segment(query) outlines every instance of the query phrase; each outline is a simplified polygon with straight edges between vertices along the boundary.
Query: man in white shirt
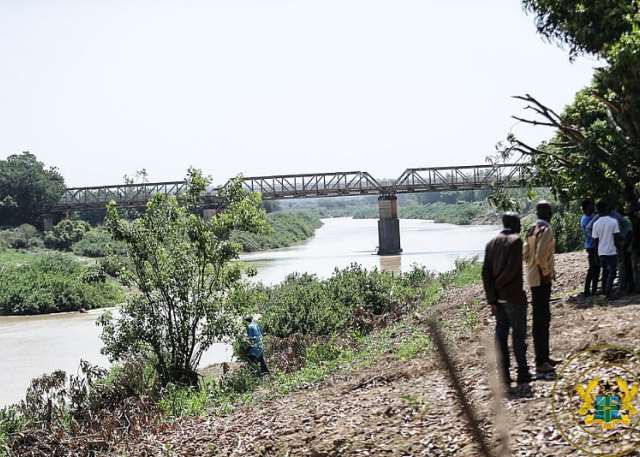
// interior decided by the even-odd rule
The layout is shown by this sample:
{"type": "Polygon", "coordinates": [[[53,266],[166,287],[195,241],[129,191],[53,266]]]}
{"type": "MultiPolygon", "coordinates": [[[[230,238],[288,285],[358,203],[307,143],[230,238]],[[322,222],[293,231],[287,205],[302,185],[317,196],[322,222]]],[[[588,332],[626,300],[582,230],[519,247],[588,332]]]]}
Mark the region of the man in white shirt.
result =
{"type": "Polygon", "coordinates": [[[608,205],[604,200],[597,203],[597,210],[600,218],[594,223],[593,228],[592,236],[596,244],[598,253],[603,271],[603,286],[604,294],[611,299],[613,288],[613,284],[617,274],[617,257],[618,251],[617,247],[620,230],[619,224],[617,220],[610,216],[610,209],[608,205]]]}

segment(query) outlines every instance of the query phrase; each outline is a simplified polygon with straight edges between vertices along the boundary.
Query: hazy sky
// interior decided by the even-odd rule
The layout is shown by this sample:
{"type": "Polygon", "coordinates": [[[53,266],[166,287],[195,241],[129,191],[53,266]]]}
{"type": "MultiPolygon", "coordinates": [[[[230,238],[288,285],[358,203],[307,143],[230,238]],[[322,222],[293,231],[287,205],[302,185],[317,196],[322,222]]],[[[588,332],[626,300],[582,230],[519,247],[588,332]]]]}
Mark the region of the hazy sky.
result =
{"type": "MultiPolygon", "coordinates": [[[[240,172],[246,175],[366,169],[378,177],[395,177],[408,167],[481,163],[514,124],[510,118],[521,106],[509,96],[529,91],[560,110],[589,79],[596,61],[583,59],[571,64],[565,52],[539,39],[531,17],[524,15],[519,0],[173,0],[0,0],[0,158],[26,149],[62,171],[69,185],[120,184],[123,176],[145,166],[153,180],[181,179],[190,164],[203,169],[218,183],[240,172]]],[[[527,132],[529,138],[542,139],[548,131],[527,132]]],[[[518,125],[517,132],[529,130],[518,125]]]]}

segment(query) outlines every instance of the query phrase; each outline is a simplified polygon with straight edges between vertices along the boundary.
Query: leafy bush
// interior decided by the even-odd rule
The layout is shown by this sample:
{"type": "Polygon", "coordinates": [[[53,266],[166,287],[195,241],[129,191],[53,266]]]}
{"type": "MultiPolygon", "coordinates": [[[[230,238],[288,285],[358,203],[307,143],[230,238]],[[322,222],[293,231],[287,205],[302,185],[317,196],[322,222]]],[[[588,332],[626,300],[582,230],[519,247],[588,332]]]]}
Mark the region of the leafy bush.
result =
{"type": "Polygon", "coordinates": [[[34,261],[21,265],[5,266],[0,269],[0,314],[34,314],[77,310],[81,308],[91,309],[116,304],[122,301],[124,297],[121,288],[114,284],[95,277],[95,270],[82,264],[66,255],[55,253],[36,257],[34,261]]]}
{"type": "Polygon", "coordinates": [[[190,386],[178,386],[174,384],[168,384],[163,390],[162,398],[159,402],[159,407],[165,417],[199,416],[204,413],[209,402],[209,391],[207,385],[194,387],[190,386]]]}
{"type": "MultiPolygon", "coordinates": [[[[315,275],[303,274],[292,274],[281,283],[270,287],[258,286],[252,289],[254,295],[260,298],[256,300],[247,300],[257,304],[256,311],[261,312],[264,329],[270,335],[283,338],[296,334],[326,336],[350,329],[363,332],[367,332],[389,319],[393,319],[406,312],[418,303],[429,285],[436,279],[434,275],[421,268],[415,267],[407,273],[396,275],[392,273],[366,269],[358,264],[353,264],[345,269],[336,269],[331,277],[325,280],[318,279],[315,275]]],[[[240,296],[232,296],[231,300],[244,299],[251,293],[246,292],[240,296]]]]}
{"type": "Polygon", "coordinates": [[[127,260],[125,257],[116,255],[109,255],[100,260],[100,267],[104,273],[114,278],[118,278],[122,276],[127,267],[127,260]]]}
{"type": "Polygon", "coordinates": [[[578,211],[566,210],[559,210],[554,216],[552,222],[552,227],[556,236],[556,252],[560,253],[573,252],[581,249],[584,245],[584,239],[580,224],[580,215],[578,211]]]}
{"type": "Polygon", "coordinates": [[[41,235],[34,226],[27,224],[23,224],[18,227],[13,229],[0,231],[0,245],[15,249],[30,249],[44,246],[43,245],[43,241],[41,235]]]}
{"type": "Polygon", "coordinates": [[[81,240],[90,229],[90,225],[85,222],[80,220],[64,219],[56,225],[49,231],[45,235],[45,244],[48,248],[66,251],[70,250],[72,245],[81,240]]]}
{"type": "Polygon", "coordinates": [[[88,257],[105,257],[109,255],[122,255],[126,254],[126,246],[124,243],[115,241],[111,235],[105,230],[101,228],[93,229],[85,233],[82,239],[74,243],[71,248],[76,255],[88,257]]]}
{"type": "MultiPolygon", "coordinates": [[[[438,284],[437,276],[423,268],[415,266],[408,272],[400,275],[376,270],[368,270],[356,264],[344,269],[336,269],[330,278],[322,280],[313,275],[305,274],[292,274],[281,283],[270,287],[246,284],[229,295],[229,300],[237,305],[244,305],[246,310],[261,314],[261,322],[266,335],[265,342],[268,354],[272,354],[270,362],[283,371],[291,371],[302,367],[310,360],[333,360],[341,350],[350,345],[354,335],[362,335],[395,321],[412,310],[430,295],[438,284]]],[[[242,352],[242,338],[235,343],[236,355],[242,352]]]]}
{"type": "Polygon", "coordinates": [[[242,394],[253,390],[259,383],[259,377],[257,376],[255,371],[248,367],[243,367],[226,377],[225,377],[222,384],[222,390],[227,393],[242,394]]]}
{"type": "Polygon", "coordinates": [[[106,274],[102,267],[97,265],[91,265],[86,268],[83,273],[81,278],[84,283],[89,284],[98,284],[106,282],[106,274]]]}

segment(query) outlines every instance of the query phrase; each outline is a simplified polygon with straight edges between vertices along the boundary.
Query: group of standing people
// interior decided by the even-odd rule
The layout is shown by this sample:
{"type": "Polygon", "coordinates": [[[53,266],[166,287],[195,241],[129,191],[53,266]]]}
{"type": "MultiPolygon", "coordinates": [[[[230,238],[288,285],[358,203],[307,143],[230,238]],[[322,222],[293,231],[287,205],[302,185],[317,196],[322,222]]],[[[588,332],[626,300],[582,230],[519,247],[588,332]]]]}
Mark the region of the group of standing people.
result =
{"type": "Polygon", "coordinates": [[[596,205],[592,200],[587,199],[582,202],[583,215],[581,219],[581,226],[585,239],[585,248],[588,254],[589,266],[584,288],[584,297],[592,297],[600,293],[606,297],[611,298],[628,293],[640,291],[640,206],[638,202],[637,193],[633,188],[625,193],[625,203],[617,207],[609,205],[606,200],[598,201],[596,205]],[[614,288],[616,278],[618,278],[618,288],[614,288]]]}
{"type": "MultiPolygon", "coordinates": [[[[527,314],[528,302],[524,287],[524,275],[531,291],[532,319],[531,325],[535,355],[536,377],[549,379],[554,377],[557,361],[550,357],[549,338],[551,315],[550,308],[552,283],[555,278],[555,266],[554,259],[556,240],[550,224],[553,214],[550,202],[542,201],[536,205],[537,221],[528,228],[523,241],[521,235],[522,228],[519,215],[515,213],[505,213],[502,218],[503,230],[487,244],[482,274],[487,301],[496,320],[496,338],[500,371],[506,386],[511,384],[508,336],[512,332],[513,350],[517,364],[517,384],[529,383],[533,379],[527,361],[527,314]]],[[[588,270],[584,287],[584,297],[590,297],[600,294],[612,299],[621,294],[640,291],[640,201],[636,188],[628,188],[625,192],[625,202],[616,207],[603,200],[596,203],[589,199],[582,201],[583,214],[580,223],[583,232],[588,261],[588,270]]]]}
{"type": "Polygon", "coordinates": [[[550,357],[549,332],[551,317],[550,307],[552,282],[555,278],[555,236],[550,224],[553,214],[552,205],[546,201],[541,201],[536,206],[537,221],[526,230],[524,244],[521,238],[522,225],[519,215],[515,213],[505,213],[502,218],[503,229],[486,247],[482,274],[487,300],[496,319],[496,339],[499,356],[499,367],[504,383],[509,386],[513,381],[510,375],[510,360],[508,344],[508,335],[512,332],[513,348],[517,364],[517,384],[524,384],[533,380],[527,361],[527,314],[528,302],[524,287],[525,272],[532,296],[532,332],[536,361],[536,376],[541,377],[548,377],[553,375],[558,362],[550,357]]]}

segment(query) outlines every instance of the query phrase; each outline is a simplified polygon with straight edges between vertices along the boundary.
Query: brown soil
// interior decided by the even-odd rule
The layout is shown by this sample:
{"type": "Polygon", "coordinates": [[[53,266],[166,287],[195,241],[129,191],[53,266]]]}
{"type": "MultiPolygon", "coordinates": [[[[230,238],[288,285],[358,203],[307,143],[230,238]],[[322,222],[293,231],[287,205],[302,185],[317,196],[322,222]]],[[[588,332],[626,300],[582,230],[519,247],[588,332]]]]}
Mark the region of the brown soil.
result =
{"type": "MultiPolygon", "coordinates": [[[[478,456],[478,452],[465,428],[452,389],[433,355],[402,363],[389,354],[372,367],[340,372],[320,384],[275,400],[240,408],[231,416],[181,420],[149,431],[123,447],[121,455],[236,456],[478,456]]],[[[562,359],[596,342],[607,342],[636,347],[640,339],[640,329],[636,324],[640,309],[640,297],[632,297],[602,306],[584,307],[566,299],[580,289],[586,261],[583,254],[558,255],[558,276],[555,286],[552,308],[552,357],[562,359]]],[[[503,400],[513,456],[546,456],[579,455],[564,440],[554,426],[550,399],[553,382],[535,381],[530,397],[503,400]]],[[[492,319],[486,308],[481,308],[481,325],[474,333],[458,339],[454,352],[455,361],[460,368],[464,385],[489,440],[494,441],[492,398],[485,354],[486,335],[491,333],[492,319]]],[[[444,324],[454,325],[463,305],[475,306],[482,295],[482,287],[476,285],[460,290],[450,291],[437,309],[444,324]]],[[[533,360],[532,345],[529,341],[529,360],[533,360]]]]}

